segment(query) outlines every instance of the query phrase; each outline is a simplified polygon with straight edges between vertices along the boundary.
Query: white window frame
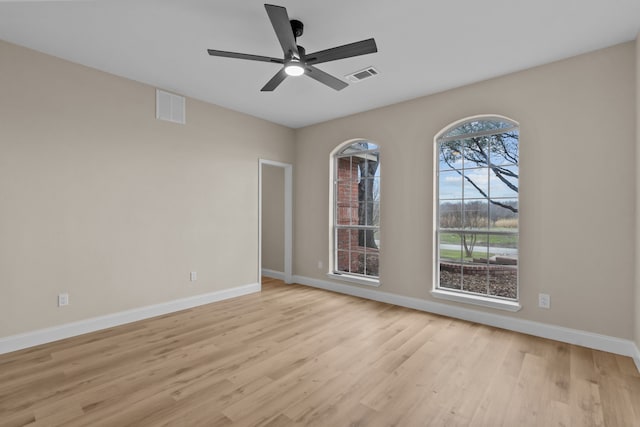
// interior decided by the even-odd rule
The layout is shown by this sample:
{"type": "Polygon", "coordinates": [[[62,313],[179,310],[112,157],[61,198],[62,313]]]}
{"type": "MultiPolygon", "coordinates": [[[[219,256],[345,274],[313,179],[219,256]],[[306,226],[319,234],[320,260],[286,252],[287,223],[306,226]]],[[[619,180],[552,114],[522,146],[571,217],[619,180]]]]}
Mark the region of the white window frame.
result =
{"type": "MultiPolygon", "coordinates": [[[[519,301],[520,292],[519,285],[520,260],[518,260],[517,271],[516,300],[496,296],[476,294],[466,291],[439,287],[440,271],[440,249],[439,238],[440,224],[439,215],[440,197],[439,192],[440,182],[439,178],[440,166],[439,161],[440,155],[439,150],[440,142],[461,138],[456,136],[443,138],[450,131],[466,123],[476,121],[500,121],[512,124],[514,129],[520,127],[518,122],[505,116],[495,115],[478,115],[459,120],[447,126],[435,135],[433,145],[434,149],[433,154],[434,161],[433,190],[434,197],[433,212],[433,241],[434,259],[432,296],[436,298],[486,307],[515,312],[522,308],[519,301]]],[[[479,132],[478,134],[469,134],[469,136],[490,135],[500,132],[496,131],[479,132]]],[[[520,233],[518,227],[518,245],[520,233]]]]}
{"type": "MultiPolygon", "coordinates": [[[[371,276],[338,270],[338,258],[337,235],[339,229],[352,228],[374,230],[380,231],[380,226],[343,226],[337,224],[338,190],[338,159],[347,156],[340,154],[344,149],[354,144],[361,142],[367,142],[375,144],[376,148],[368,150],[363,150],[360,154],[365,154],[371,152],[377,152],[380,160],[380,146],[375,142],[365,139],[354,139],[342,143],[331,152],[330,161],[330,174],[331,178],[330,189],[330,232],[329,245],[330,249],[329,260],[330,258],[328,277],[334,279],[357,284],[378,287],[381,285],[379,271],[377,276],[371,276]]],[[[380,250],[378,253],[378,262],[380,262],[381,256],[380,250]]],[[[380,163],[377,168],[380,170],[380,163]]]]}

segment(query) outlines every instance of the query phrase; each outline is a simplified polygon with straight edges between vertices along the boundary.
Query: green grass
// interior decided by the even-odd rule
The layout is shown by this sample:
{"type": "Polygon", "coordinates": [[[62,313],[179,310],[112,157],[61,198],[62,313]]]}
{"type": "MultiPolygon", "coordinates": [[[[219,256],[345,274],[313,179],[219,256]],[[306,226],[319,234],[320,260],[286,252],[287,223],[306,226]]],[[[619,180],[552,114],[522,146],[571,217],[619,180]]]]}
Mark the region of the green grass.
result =
{"type": "MultiPolygon", "coordinates": [[[[509,248],[516,248],[518,244],[518,237],[514,235],[488,235],[478,231],[475,246],[487,246],[487,240],[490,246],[509,248]]],[[[440,243],[449,244],[461,244],[461,239],[458,234],[454,233],[441,232],[440,237],[440,243]]]]}
{"type": "MultiPolygon", "coordinates": [[[[440,249],[440,259],[443,260],[449,259],[457,261],[461,260],[460,259],[460,251],[458,250],[440,249]]],[[[473,257],[464,257],[464,261],[472,261],[472,258],[486,258],[487,256],[486,252],[479,252],[473,251],[473,257]]],[[[489,253],[489,257],[496,255],[497,254],[489,253]]]]}

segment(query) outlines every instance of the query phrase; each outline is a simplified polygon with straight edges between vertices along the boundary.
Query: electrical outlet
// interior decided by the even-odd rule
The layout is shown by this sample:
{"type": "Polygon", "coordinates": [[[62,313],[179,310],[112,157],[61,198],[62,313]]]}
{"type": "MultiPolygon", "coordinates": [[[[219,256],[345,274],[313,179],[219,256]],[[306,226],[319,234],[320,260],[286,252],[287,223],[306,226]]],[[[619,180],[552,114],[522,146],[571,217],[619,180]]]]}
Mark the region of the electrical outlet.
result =
{"type": "Polygon", "coordinates": [[[548,294],[540,293],[539,296],[539,307],[541,308],[550,309],[550,295],[548,294]]]}
{"type": "Polygon", "coordinates": [[[196,281],[197,279],[197,272],[190,272],[190,281],[196,281]]]}
{"type": "Polygon", "coordinates": [[[60,307],[65,306],[69,304],[69,294],[67,293],[62,293],[58,295],[58,307],[60,307]]]}

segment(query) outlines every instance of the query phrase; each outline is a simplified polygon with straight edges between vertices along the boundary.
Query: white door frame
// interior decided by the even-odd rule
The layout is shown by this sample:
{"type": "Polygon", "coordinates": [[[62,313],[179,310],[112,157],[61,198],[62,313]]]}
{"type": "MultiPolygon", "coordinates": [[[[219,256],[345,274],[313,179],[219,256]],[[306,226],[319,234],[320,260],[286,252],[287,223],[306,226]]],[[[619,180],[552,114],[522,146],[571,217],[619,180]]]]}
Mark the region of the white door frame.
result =
{"type": "Polygon", "coordinates": [[[259,159],[259,198],[258,202],[259,210],[259,222],[258,229],[259,233],[258,246],[258,272],[259,282],[261,282],[262,270],[262,203],[263,165],[279,167],[284,168],[284,277],[283,279],[285,283],[292,283],[292,236],[293,232],[292,219],[293,218],[292,203],[293,192],[292,183],[293,178],[292,174],[293,165],[286,163],[263,159],[259,159]]]}

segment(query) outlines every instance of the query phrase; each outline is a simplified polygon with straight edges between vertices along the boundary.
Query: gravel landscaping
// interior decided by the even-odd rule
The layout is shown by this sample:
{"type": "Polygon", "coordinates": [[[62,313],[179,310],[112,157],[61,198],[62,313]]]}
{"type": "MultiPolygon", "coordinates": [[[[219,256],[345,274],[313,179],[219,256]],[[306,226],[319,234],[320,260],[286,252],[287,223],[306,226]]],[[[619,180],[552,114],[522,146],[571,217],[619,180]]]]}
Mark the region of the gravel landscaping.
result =
{"type": "MultiPolygon", "coordinates": [[[[496,275],[491,277],[488,294],[492,296],[497,296],[515,299],[517,296],[517,273],[514,271],[507,274],[496,275]]],[[[480,294],[487,295],[487,278],[486,274],[464,274],[463,286],[463,290],[480,294]]],[[[440,272],[440,286],[445,288],[460,289],[460,274],[442,270],[440,272]],[[458,285],[451,285],[456,282],[458,285]]]]}

